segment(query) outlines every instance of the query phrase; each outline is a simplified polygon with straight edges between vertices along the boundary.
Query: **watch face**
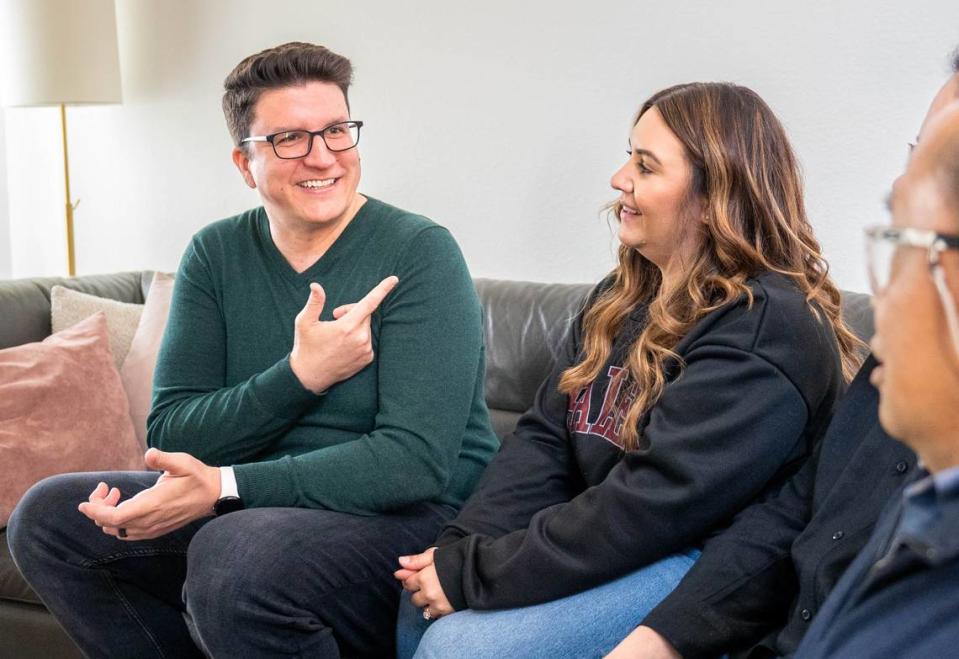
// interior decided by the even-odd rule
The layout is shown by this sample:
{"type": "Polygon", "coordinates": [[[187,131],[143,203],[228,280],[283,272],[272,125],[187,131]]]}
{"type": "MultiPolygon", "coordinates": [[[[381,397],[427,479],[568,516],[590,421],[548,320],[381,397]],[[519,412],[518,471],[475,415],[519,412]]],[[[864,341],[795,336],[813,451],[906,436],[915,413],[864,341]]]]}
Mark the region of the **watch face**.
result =
{"type": "Polygon", "coordinates": [[[241,499],[237,497],[230,496],[219,499],[214,506],[214,513],[218,516],[244,509],[245,507],[241,499]]]}

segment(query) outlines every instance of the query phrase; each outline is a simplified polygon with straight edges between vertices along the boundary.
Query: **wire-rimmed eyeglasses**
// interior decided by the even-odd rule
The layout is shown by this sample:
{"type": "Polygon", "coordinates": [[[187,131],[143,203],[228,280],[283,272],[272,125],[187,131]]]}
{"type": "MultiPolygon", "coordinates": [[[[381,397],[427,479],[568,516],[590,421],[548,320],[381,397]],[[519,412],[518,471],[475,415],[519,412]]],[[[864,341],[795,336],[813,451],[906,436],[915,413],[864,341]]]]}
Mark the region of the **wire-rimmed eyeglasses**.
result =
{"type": "Polygon", "coordinates": [[[892,276],[896,256],[901,246],[920,248],[926,250],[929,270],[945,311],[946,321],[958,355],[959,353],[959,312],[955,301],[949,290],[941,262],[941,254],[948,250],[959,250],[959,235],[943,234],[932,230],[909,227],[871,226],[866,229],[867,264],[873,293],[879,295],[888,287],[892,276]]]}
{"type": "Polygon", "coordinates": [[[332,152],[340,152],[349,150],[357,146],[363,122],[351,120],[332,124],[318,131],[298,130],[288,130],[262,136],[251,136],[241,140],[240,144],[251,142],[269,142],[273,148],[275,155],[281,159],[295,159],[302,158],[308,155],[312,149],[314,136],[319,136],[323,141],[327,149],[332,152]]]}

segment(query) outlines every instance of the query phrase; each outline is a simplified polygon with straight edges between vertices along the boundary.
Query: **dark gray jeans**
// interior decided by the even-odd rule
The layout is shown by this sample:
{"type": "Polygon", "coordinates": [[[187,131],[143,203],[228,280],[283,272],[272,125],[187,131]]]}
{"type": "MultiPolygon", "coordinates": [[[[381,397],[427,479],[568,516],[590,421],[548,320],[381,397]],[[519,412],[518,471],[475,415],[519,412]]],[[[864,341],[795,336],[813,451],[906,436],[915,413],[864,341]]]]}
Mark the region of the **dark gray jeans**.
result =
{"type": "Polygon", "coordinates": [[[58,475],[40,482],[28,492],[13,513],[7,528],[8,542],[16,564],[34,590],[88,657],[202,657],[183,618],[187,611],[206,651],[214,657],[287,657],[392,656],[399,587],[392,576],[399,555],[421,552],[434,540],[442,525],[456,513],[452,507],[424,502],[393,514],[366,517],[324,510],[292,508],[251,509],[199,521],[155,540],[126,542],[107,535],[76,509],[101,480],[120,489],[124,500],[155,483],[158,473],[113,472],[58,475]]]}

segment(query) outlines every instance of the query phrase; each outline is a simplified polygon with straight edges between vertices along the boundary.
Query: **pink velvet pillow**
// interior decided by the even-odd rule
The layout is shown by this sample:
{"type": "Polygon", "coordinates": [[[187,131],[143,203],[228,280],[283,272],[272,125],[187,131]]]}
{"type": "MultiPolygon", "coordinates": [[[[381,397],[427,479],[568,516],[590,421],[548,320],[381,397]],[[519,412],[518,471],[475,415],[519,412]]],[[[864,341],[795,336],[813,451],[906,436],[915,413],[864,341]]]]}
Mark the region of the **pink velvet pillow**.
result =
{"type": "Polygon", "coordinates": [[[160,345],[168,318],[173,288],[174,279],[171,275],[156,273],[151,284],[139,323],[120,373],[125,391],[129,400],[129,411],[141,449],[146,451],[146,420],[151,408],[153,375],[160,345]]]}
{"type": "Polygon", "coordinates": [[[0,527],[5,526],[15,505],[31,485],[47,476],[67,472],[144,469],[143,457],[128,413],[128,402],[110,351],[106,317],[100,312],[40,342],[0,350],[0,527]]]}

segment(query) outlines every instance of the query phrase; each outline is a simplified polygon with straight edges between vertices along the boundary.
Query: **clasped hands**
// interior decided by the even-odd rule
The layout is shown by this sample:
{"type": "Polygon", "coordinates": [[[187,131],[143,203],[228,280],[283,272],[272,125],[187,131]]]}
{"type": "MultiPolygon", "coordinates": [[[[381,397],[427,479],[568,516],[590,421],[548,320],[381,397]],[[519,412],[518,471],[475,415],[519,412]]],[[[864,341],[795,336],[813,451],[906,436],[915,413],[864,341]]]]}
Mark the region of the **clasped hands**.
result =
{"type": "Polygon", "coordinates": [[[86,502],[79,504],[79,511],[100,526],[104,533],[126,540],[143,540],[155,538],[175,530],[195,520],[212,514],[213,506],[220,494],[220,476],[218,468],[205,465],[199,460],[186,453],[168,453],[151,447],[145,454],[146,467],[163,472],[153,486],[120,503],[121,491],[103,482],[99,483],[86,502]]]}
{"type": "Polygon", "coordinates": [[[427,619],[435,619],[454,612],[453,608],[446,596],[440,583],[435,567],[433,559],[436,547],[431,547],[420,554],[399,557],[400,569],[394,572],[394,577],[402,583],[404,589],[411,592],[411,602],[414,606],[428,611],[427,619]]]}

